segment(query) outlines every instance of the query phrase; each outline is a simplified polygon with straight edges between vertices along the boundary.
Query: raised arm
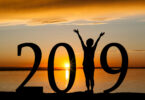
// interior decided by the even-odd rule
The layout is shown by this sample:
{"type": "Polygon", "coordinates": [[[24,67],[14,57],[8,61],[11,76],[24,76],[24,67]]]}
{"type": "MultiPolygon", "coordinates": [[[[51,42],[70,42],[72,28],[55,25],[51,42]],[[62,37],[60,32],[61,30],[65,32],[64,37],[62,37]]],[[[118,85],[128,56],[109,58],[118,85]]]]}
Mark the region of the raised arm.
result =
{"type": "Polygon", "coordinates": [[[100,39],[105,33],[106,32],[101,32],[99,37],[96,41],[94,45],[95,50],[100,39]]]}
{"type": "Polygon", "coordinates": [[[83,41],[81,35],[80,37],[79,30],[78,29],[74,29],[74,32],[77,33],[78,36],[81,42],[83,49],[85,48],[85,45],[83,41]]]}

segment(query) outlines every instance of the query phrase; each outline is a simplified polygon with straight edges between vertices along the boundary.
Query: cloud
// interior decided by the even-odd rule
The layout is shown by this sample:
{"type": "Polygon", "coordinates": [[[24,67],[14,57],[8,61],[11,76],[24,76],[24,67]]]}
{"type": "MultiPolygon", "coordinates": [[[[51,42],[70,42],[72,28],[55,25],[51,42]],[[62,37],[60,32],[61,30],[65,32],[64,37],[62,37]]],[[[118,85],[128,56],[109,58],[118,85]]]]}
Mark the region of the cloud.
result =
{"type": "Polygon", "coordinates": [[[140,22],[145,22],[145,19],[141,19],[141,20],[138,21],[140,22]]]}
{"type": "Polygon", "coordinates": [[[68,23],[64,22],[59,24],[62,25],[95,25],[100,24],[98,25],[103,24],[108,24],[104,22],[100,22],[98,21],[97,23],[97,21],[83,20],[75,20],[77,21],[66,22],[68,23]]]}
{"type": "Polygon", "coordinates": [[[40,18],[36,19],[33,19],[28,22],[29,25],[43,25],[48,24],[61,23],[67,22],[67,20],[62,18],[40,18]]]}
{"type": "Polygon", "coordinates": [[[109,21],[121,19],[129,16],[144,15],[145,13],[145,0],[0,0],[0,25],[16,25],[20,24],[33,25],[55,24],[65,23],[67,24],[71,22],[73,22],[70,24],[78,24],[82,25],[107,23],[109,21]],[[85,22],[78,23],[74,23],[76,21],[80,21],[80,20],[85,22]]]}
{"type": "Polygon", "coordinates": [[[143,49],[137,49],[139,50],[135,49],[137,50],[130,50],[128,51],[135,52],[145,52],[145,50],[143,49]]]}

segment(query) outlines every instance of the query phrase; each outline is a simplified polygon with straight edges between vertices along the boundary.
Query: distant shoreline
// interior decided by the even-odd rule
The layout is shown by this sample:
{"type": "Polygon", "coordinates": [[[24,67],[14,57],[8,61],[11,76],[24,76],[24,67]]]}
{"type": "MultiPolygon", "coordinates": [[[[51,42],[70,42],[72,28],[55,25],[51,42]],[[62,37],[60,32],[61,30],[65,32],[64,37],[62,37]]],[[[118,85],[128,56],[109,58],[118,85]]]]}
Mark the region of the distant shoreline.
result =
{"type": "MultiPolygon", "coordinates": [[[[33,68],[27,67],[23,67],[19,68],[15,67],[0,67],[0,71],[28,71],[32,69],[33,68]]],[[[127,69],[145,69],[145,67],[130,67],[127,69]]],[[[47,68],[41,67],[36,70],[43,70],[41,71],[47,70],[47,68]]],[[[66,70],[68,69],[62,68],[56,68],[53,70],[66,70]]],[[[95,67],[95,69],[103,69],[100,67],[95,67]]],[[[115,69],[121,68],[119,67],[111,67],[115,69]]],[[[84,69],[82,67],[78,67],[77,69],[84,69]]]]}

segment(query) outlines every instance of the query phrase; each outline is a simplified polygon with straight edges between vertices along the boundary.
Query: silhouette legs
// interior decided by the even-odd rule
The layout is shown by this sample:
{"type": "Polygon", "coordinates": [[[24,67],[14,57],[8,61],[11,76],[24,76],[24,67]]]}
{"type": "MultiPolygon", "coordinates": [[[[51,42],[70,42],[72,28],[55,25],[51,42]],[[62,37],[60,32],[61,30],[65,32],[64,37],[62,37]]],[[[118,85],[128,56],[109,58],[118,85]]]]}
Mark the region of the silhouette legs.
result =
{"type": "Polygon", "coordinates": [[[89,91],[89,79],[86,79],[86,81],[87,91],[89,91]]]}
{"type": "Polygon", "coordinates": [[[94,68],[90,69],[86,68],[84,68],[84,72],[86,80],[87,93],[88,92],[93,92],[94,84],[94,68]],[[91,86],[91,91],[90,89],[91,86]]]}
{"type": "MultiPolygon", "coordinates": [[[[91,81],[91,90],[93,93],[94,83],[94,76],[92,76],[91,79],[90,83],[91,81]]],[[[94,74],[93,73],[93,75],[94,75],[94,74]]]]}

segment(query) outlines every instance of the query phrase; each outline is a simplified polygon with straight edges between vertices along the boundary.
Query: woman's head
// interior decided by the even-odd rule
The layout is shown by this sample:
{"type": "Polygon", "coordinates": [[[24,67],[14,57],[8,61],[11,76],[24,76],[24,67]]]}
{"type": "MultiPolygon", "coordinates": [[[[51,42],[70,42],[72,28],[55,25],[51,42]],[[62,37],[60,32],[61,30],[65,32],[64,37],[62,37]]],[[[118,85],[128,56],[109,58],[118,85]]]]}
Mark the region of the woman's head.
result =
{"type": "Polygon", "coordinates": [[[86,41],[87,47],[92,47],[92,46],[94,42],[95,41],[91,38],[90,38],[86,41]]]}

